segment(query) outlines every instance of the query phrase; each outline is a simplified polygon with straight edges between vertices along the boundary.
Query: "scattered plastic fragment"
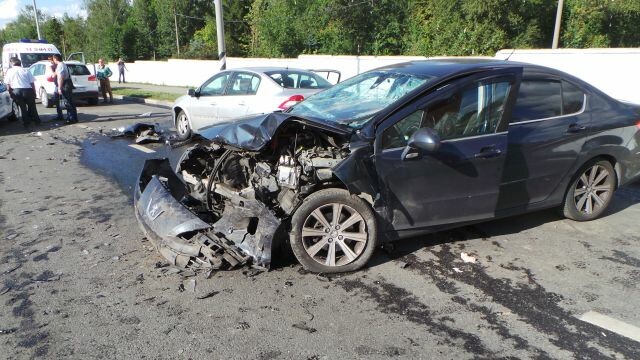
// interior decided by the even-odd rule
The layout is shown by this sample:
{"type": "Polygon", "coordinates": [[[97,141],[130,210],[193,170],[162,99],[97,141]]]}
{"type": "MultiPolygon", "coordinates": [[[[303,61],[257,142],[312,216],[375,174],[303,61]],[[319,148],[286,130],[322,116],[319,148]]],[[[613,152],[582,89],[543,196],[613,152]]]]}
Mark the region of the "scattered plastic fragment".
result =
{"type": "Polygon", "coordinates": [[[211,291],[204,294],[198,295],[197,294],[196,298],[201,300],[204,299],[217,295],[220,292],[218,291],[211,291]]]}
{"type": "Polygon", "coordinates": [[[453,270],[457,273],[462,273],[463,271],[456,267],[454,267],[453,270]]]}
{"type": "Polygon", "coordinates": [[[471,256],[464,252],[462,252],[461,255],[461,259],[466,263],[476,263],[477,259],[476,257],[471,256]]]}

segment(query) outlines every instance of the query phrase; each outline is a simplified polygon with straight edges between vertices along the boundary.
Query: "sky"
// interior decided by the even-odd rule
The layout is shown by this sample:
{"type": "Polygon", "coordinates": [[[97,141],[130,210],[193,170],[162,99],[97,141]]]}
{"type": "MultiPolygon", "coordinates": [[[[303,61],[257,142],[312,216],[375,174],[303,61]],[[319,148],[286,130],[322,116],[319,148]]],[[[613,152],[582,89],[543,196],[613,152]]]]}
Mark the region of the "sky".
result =
{"type": "MultiPolygon", "coordinates": [[[[83,0],[36,0],[36,5],[38,9],[45,14],[50,16],[54,16],[59,18],[63,16],[65,12],[71,16],[75,16],[80,15],[86,18],[86,12],[83,8],[83,0]]],[[[21,9],[24,9],[28,5],[33,5],[33,0],[0,0],[0,29],[4,28],[6,24],[16,19],[21,9]]]]}

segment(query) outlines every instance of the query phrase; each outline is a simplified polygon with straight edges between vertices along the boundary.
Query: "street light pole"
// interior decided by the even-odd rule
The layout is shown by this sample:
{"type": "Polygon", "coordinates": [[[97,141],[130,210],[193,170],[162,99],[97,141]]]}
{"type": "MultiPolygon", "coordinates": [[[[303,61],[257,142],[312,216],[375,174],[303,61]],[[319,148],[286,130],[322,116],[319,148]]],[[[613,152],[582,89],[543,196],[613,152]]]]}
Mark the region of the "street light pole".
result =
{"type": "Polygon", "coordinates": [[[224,28],[223,13],[222,4],[222,0],[214,0],[216,20],[217,39],[218,47],[218,55],[221,65],[220,70],[226,70],[226,54],[225,45],[224,28]]]}
{"type": "Polygon", "coordinates": [[[174,0],[174,19],[175,27],[176,41],[177,51],[177,55],[180,55],[179,33],[178,30],[177,13],[176,4],[174,0]]]}
{"type": "Polygon", "coordinates": [[[552,49],[556,49],[558,48],[559,36],[561,21],[563,9],[563,0],[558,0],[558,4],[556,17],[555,24],[553,40],[552,49]]]}
{"type": "Polygon", "coordinates": [[[36,0],[33,0],[34,15],[35,17],[36,25],[38,40],[40,40],[42,39],[39,26],[38,14],[36,4],[36,0]]]}

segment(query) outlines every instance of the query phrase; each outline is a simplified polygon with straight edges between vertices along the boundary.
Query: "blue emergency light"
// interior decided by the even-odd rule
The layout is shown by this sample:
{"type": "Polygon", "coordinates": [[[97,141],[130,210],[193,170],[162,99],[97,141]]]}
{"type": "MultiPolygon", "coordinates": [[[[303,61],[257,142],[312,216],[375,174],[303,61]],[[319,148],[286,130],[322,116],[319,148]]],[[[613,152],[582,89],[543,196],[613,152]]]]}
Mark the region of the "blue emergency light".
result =
{"type": "Polygon", "coordinates": [[[19,40],[21,41],[19,42],[24,43],[41,43],[46,44],[49,42],[45,39],[31,39],[23,38],[19,40]]]}

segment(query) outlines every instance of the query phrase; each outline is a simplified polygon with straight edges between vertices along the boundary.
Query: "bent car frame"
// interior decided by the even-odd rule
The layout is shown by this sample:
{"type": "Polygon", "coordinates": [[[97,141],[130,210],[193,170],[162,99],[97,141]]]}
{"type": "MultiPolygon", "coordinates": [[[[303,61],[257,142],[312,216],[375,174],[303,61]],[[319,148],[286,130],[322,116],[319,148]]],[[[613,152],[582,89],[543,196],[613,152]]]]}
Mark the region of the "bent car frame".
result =
{"type": "Polygon", "coordinates": [[[617,101],[579,79],[559,71],[523,63],[480,59],[444,59],[411,62],[384,67],[364,73],[308,98],[283,113],[262,115],[200,130],[205,141],[184,152],[174,171],[166,159],[149,160],[145,165],[135,191],[135,213],[144,231],[166,259],[176,266],[211,269],[229,268],[249,262],[268,269],[277,245],[289,244],[299,262],[308,270],[319,272],[353,271],[364,266],[381,243],[471,223],[558,206],[566,217],[578,221],[592,220],[603,214],[612,200],[615,189],[637,179],[640,174],[640,107],[617,101]]]}

